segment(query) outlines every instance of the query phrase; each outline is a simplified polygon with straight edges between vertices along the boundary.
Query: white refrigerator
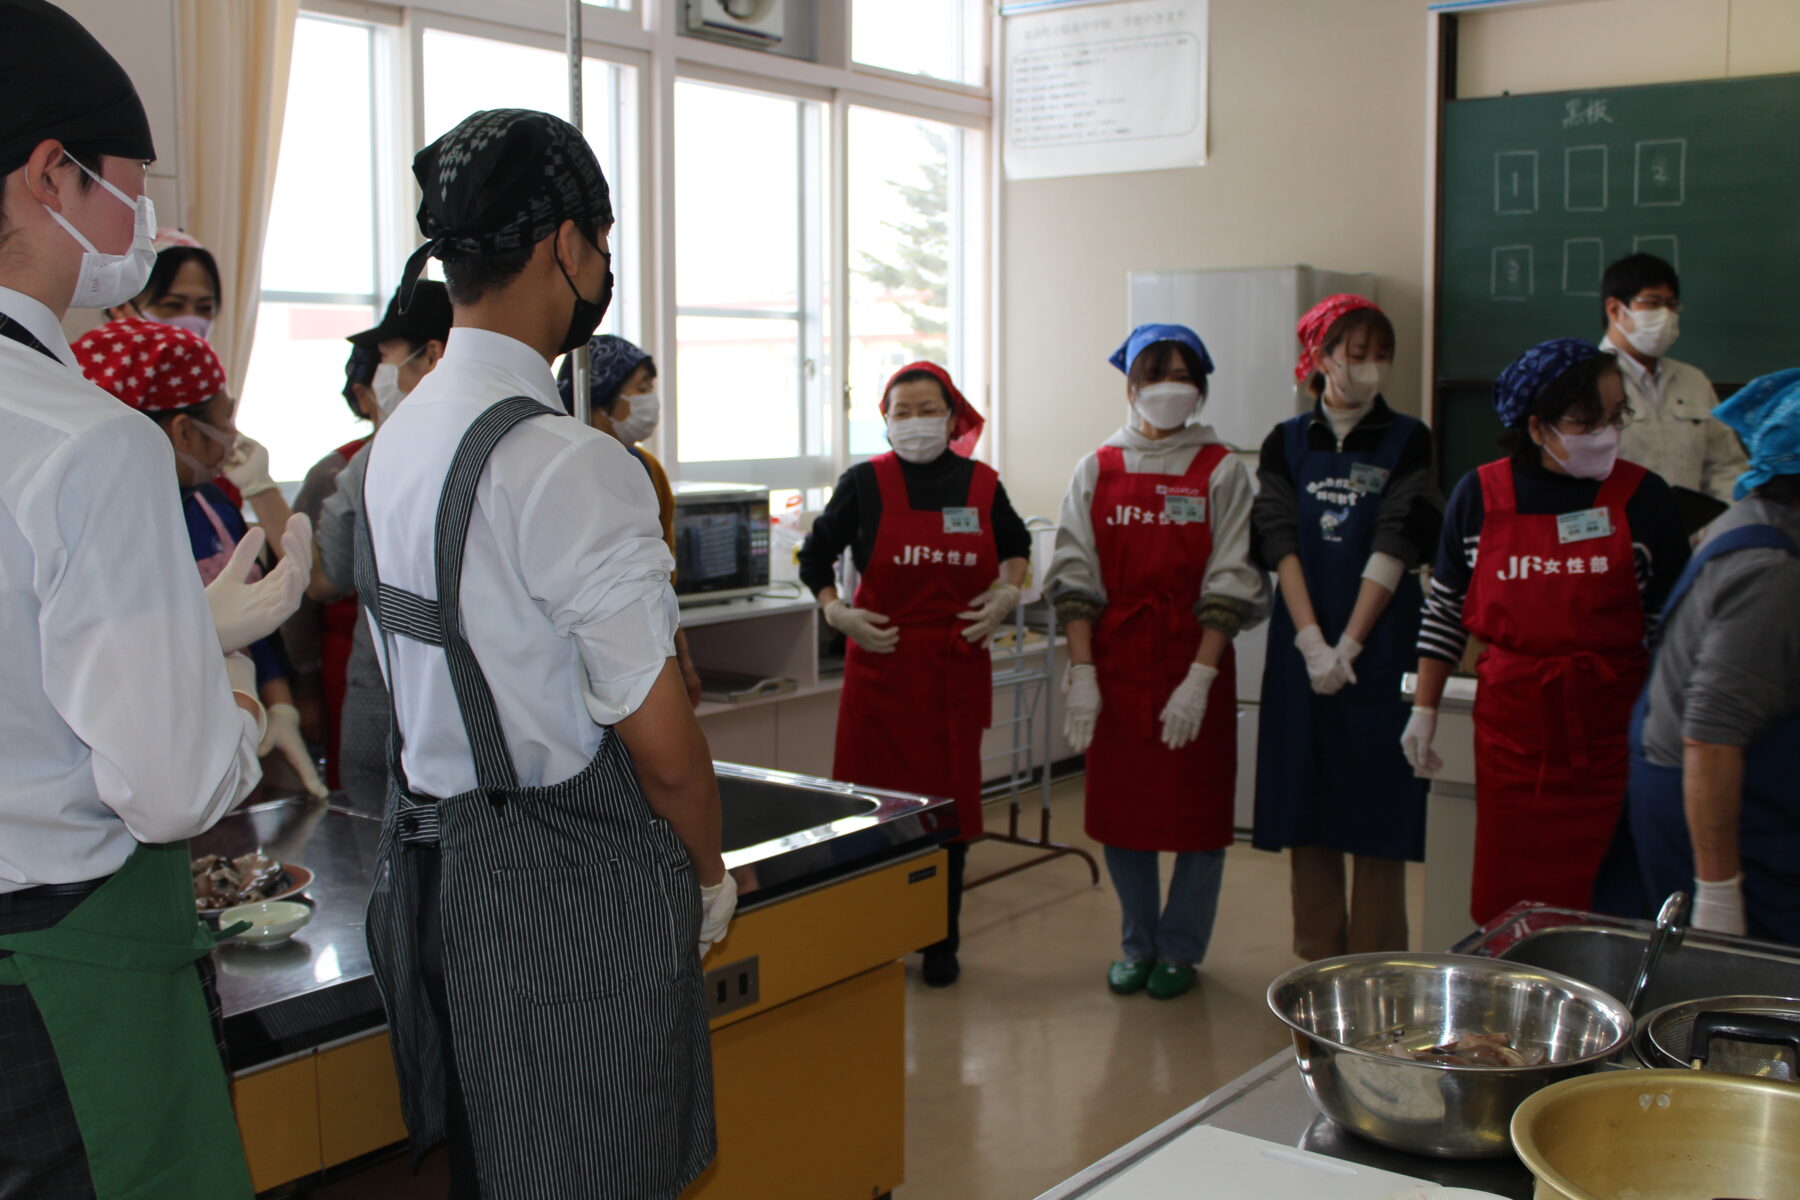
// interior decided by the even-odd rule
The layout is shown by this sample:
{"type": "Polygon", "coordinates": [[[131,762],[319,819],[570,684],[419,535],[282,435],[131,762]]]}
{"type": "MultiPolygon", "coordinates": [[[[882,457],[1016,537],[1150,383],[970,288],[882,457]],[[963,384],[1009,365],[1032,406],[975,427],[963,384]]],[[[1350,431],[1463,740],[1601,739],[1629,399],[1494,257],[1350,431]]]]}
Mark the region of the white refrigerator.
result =
{"type": "MultiPolygon", "coordinates": [[[[1216,362],[1202,416],[1254,471],[1258,448],[1275,424],[1311,406],[1291,372],[1299,349],[1294,329],[1299,318],[1320,299],[1341,292],[1353,292],[1379,302],[1373,273],[1334,271],[1303,265],[1284,267],[1134,272],[1128,276],[1128,313],[1130,326],[1154,322],[1183,324],[1197,331],[1216,362]]],[[[1252,827],[1259,701],[1266,642],[1266,624],[1236,639],[1239,748],[1235,821],[1240,830],[1252,827]]]]}

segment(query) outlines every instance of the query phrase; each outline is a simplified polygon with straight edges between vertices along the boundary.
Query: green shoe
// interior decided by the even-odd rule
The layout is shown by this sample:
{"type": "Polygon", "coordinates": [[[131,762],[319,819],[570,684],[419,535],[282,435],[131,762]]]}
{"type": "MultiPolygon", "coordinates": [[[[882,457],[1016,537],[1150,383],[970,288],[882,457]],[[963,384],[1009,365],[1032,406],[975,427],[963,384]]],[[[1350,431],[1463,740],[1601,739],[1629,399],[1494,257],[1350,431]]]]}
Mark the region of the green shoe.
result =
{"type": "Polygon", "coordinates": [[[1119,961],[1110,965],[1107,978],[1109,988],[1113,993],[1121,995],[1133,994],[1144,990],[1152,975],[1154,964],[1148,961],[1119,961]]]}
{"type": "Polygon", "coordinates": [[[1144,986],[1150,996],[1157,999],[1173,999],[1190,991],[1196,985],[1198,974],[1196,967],[1158,961],[1144,986]]]}

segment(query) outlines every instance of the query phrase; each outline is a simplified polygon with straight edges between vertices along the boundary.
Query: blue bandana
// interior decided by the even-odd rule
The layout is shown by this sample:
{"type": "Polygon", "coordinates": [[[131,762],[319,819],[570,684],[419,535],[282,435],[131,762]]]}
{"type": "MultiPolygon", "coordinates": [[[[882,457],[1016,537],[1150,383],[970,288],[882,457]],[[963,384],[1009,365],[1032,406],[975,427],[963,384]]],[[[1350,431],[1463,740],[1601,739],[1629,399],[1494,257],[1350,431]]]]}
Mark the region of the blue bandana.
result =
{"type": "MultiPolygon", "coordinates": [[[[594,411],[606,411],[615,400],[619,390],[638,365],[649,360],[651,356],[633,343],[614,335],[602,335],[591,339],[588,345],[589,359],[589,389],[594,411]]],[[[569,358],[565,358],[558,374],[558,388],[566,412],[573,413],[572,392],[572,365],[569,358]]]]}
{"type": "Polygon", "coordinates": [[[1528,414],[1532,403],[1547,385],[1575,366],[1599,356],[1602,352],[1591,343],[1578,339],[1566,338],[1543,342],[1524,352],[1502,371],[1494,384],[1493,403],[1502,425],[1509,429],[1522,423],[1528,414]]]}
{"type": "Polygon", "coordinates": [[[1126,340],[1110,358],[1109,362],[1122,372],[1129,373],[1130,367],[1144,350],[1159,342],[1175,342],[1191,348],[1199,359],[1201,375],[1209,375],[1215,371],[1214,363],[1199,336],[1191,328],[1176,324],[1144,324],[1135,328],[1126,340]]]}
{"type": "Polygon", "coordinates": [[[1754,379],[1714,410],[1714,416],[1741,436],[1749,455],[1749,469],[1737,481],[1733,497],[1742,500],[1753,488],[1783,475],[1800,475],[1800,368],[1791,368],[1754,379]]]}

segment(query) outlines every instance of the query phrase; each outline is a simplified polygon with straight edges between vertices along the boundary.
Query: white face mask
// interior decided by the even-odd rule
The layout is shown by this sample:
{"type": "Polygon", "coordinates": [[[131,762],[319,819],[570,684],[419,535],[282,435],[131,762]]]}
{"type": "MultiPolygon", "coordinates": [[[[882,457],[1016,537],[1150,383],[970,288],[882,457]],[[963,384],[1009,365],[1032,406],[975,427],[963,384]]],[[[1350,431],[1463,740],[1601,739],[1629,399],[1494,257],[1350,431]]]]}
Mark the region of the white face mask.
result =
{"type": "Polygon", "coordinates": [[[949,418],[945,416],[922,417],[893,419],[889,421],[888,430],[889,441],[900,458],[908,462],[921,464],[934,461],[946,451],[949,440],[949,418]]]}
{"type": "Polygon", "coordinates": [[[660,401],[654,391],[625,397],[632,409],[628,417],[614,422],[614,429],[622,441],[631,446],[648,439],[656,429],[660,412],[660,401]]]}
{"type": "Polygon", "coordinates": [[[1374,361],[1347,363],[1329,357],[1324,360],[1328,379],[1336,398],[1352,409],[1368,408],[1381,390],[1390,369],[1390,363],[1374,361]]]}
{"type": "Polygon", "coordinates": [[[1582,479],[1603,480],[1610,476],[1617,460],[1621,439],[1619,427],[1610,425],[1596,432],[1580,434],[1558,432],[1564,453],[1557,458],[1569,475],[1582,479]]]}
{"type": "Polygon", "coordinates": [[[210,440],[224,447],[226,452],[217,463],[209,465],[179,449],[174,450],[175,457],[181,465],[186,466],[193,476],[187,485],[197,487],[223,475],[225,464],[237,443],[236,433],[229,434],[197,418],[190,418],[192,425],[210,440]]]}
{"type": "Polygon", "coordinates": [[[382,418],[387,418],[404,398],[407,393],[400,388],[398,380],[399,365],[390,363],[382,363],[376,366],[371,382],[371,386],[382,418]]]}
{"type": "Polygon", "coordinates": [[[153,322],[188,331],[204,339],[209,339],[210,331],[213,325],[213,319],[198,315],[182,315],[170,317],[163,317],[145,312],[144,318],[153,322]]]}
{"type": "Polygon", "coordinates": [[[135,201],[102,177],[70,158],[80,169],[120,202],[133,209],[135,214],[133,238],[130,249],[122,254],[102,254],[63,214],[44,206],[51,216],[84,250],[70,304],[74,308],[105,308],[123,304],[141,293],[154,267],[156,255],[153,243],[156,227],[153,203],[148,196],[140,195],[135,201]]]}
{"type": "Polygon", "coordinates": [[[1143,386],[1137,390],[1133,402],[1134,407],[1141,418],[1157,430],[1172,430],[1184,427],[1200,407],[1200,393],[1197,385],[1181,382],[1162,382],[1143,386]]]}
{"type": "Polygon", "coordinates": [[[381,363],[376,366],[370,385],[376,399],[381,418],[385,420],[409,393],[399,386],[399,368],[422,354],[426,346],[421,346],[399,363],[381,363]]]}
{"type": "Polygon", "coordinates": [[[1634,325],[1630,331],[1621,330],[1633,349],[1648,357],[1660,359],[1679,337],[1679,313],[1666,308],[1650,310],[1627,310],[1626,314],[1634,325]]]}

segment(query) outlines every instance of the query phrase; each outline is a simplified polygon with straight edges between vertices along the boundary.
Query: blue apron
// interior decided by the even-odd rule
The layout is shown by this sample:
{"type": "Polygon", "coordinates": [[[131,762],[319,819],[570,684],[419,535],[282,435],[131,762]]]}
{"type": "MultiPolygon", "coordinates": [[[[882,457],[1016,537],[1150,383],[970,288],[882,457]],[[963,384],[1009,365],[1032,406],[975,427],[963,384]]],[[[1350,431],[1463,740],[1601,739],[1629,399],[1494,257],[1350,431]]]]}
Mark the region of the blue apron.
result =
{"type": "MultiPolygon", "coordinates": [[[[1740,854],[1748,932],[1752,937],[1800,945],[1800,784],[1800,711],[1782,720],[1746,748],[1740,824],[1740,854]]],[[[1693,855],[1684,806],[1681,768],[1655,764],[1644,755],[1642,734],[1655,666],[1634,709],[1630,730],[1631,757],[1627,807],[1630,836],[1646,898],[1694,890],[1693,855]]],[[[1705,563],[1716,557],[1750,548],[1772,548],[1800,554],[1790,539],[1771,525],[1746,525],[1719,535],[1695,553],[1666,601],[1661,628],[1665,630],[1705,563]]]]}
{"type": "MultiPolygon", "coordinates": [[[[1328,697],[1313,693],[1301,654],[1293,645],[1296,629],[1276,589],[1262,688],[1257,762],[1254,846],[1272,851],[1291,846],[1322,846],[1374,858],[1423,860],[1426,782],[1415,777],[1399,745],[1410,711],[1400,694],[1401,675],[1415,663],[1422,601],[1417,576],[1408,572],[1375,625],[1354,668],[1359,681],[1328,697]]],[[[1284,422],[1288,470],[1295,487],[1301,563],[1322,633],[1333,645],[1349,623],[1374,541],[1381,497],[1417,420],[1397,413],[1378,447],[1371,452],[1317,450],[1309,445],[1310,412],[1284,422]]]]}

